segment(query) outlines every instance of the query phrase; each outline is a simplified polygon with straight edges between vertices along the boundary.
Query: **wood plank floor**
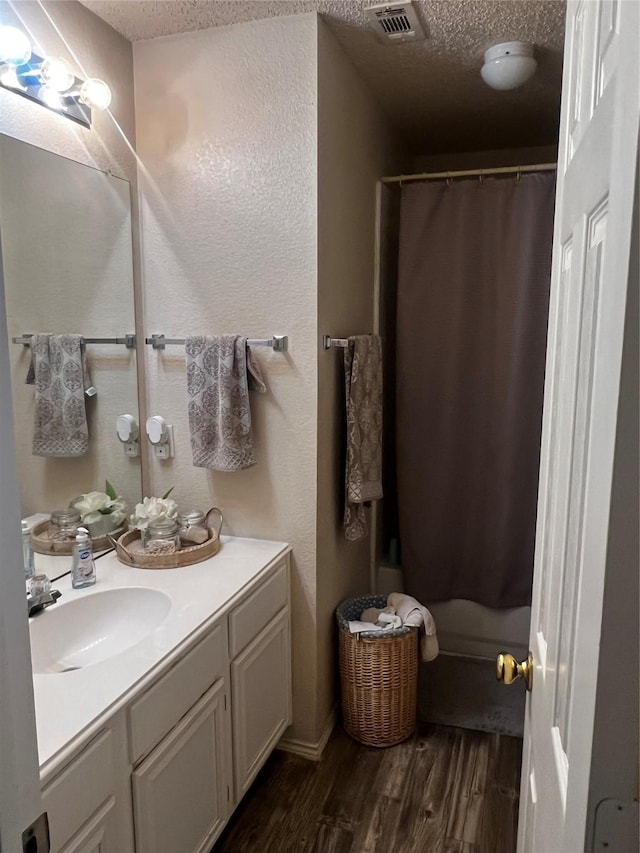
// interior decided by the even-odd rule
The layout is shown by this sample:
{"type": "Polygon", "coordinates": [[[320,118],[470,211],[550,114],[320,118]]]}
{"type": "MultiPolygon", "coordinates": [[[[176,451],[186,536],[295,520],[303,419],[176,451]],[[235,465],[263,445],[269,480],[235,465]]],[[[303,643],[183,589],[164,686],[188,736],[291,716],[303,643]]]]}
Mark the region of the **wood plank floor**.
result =
{"type": "Polygon", "coordinates": [[[391,749],[369,748],[354,742],[338,724],[327,746],[321,762],[315,763],[278,750],[271,756],[211,853],[511,853],[515,852],[522,740],[516,738],[423,723],[414,737],[391,749]]]}

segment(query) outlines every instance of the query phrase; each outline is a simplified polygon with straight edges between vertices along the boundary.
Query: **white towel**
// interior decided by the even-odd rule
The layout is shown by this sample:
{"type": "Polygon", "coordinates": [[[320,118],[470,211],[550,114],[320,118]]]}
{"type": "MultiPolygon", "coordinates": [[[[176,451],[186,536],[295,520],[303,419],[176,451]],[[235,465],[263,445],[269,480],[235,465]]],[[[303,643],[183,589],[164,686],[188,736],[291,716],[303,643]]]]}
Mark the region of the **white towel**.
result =
{"type": "Polygon", "coordinates": [[[393,608],[402,621],[403,626],[413,626],[422,628],[420,642],[421,657],[424,662],[428,662],[438,657],[439,647],[436,632],[436,626],[432,615],[428,609],[422,605],[414,598],[401,593],[391,593],[387,599],[387,605],[393,608]]]}
{"type": "Polygon", "coordinates": [[[360,621],[366,623],[375,623],[377,629],[383,629],[398,628],[402,627],[402,620],[396,615],[395,610],[388,606],[382,609],[372,607],[364,610],[360,616],[360,621]]]}
{"type": "Polygon", "coordinates": [[[360,620],[364,622],[372,622],[376,623],[379,621],[381,613],[395,614],[395,610],[391,607],[382,608],[371,607],[364,610],[360,615],[360,620]]]}
{"type": "Polygon", "coordinates": [[[388,613],[384,612],[380,614],[377,624],[381,627],[386,628],[393,628],[393,629],[402,627],[402,621],[400,617],[396,614],[388,613]]]}
{"type": "Polygon", "coordinates": [[[397,616],[386,614],[391,621],[387,622],[380,622],[376,623],[357,620],[352,620],[348,622],[349,629],[350,633],[358,633],[372,631],[378,632],[385,631],[389,631],[401,627],[401,620],[397,616]]]}

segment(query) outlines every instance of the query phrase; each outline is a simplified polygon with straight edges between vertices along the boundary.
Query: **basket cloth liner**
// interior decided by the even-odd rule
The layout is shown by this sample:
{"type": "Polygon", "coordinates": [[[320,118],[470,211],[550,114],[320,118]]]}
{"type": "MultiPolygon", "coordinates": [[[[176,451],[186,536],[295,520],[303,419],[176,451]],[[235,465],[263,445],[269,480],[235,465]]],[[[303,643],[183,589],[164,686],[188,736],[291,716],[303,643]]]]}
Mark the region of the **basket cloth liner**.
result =
{"type": "MultiPolygon", "coordinates": [[[[336,618],[340,629],[349,633],[349,621],[359,620],[363,611],[369,607],[382,608],[387,606],[386,597],[379,595],[371,594],[345,600],[336,608],[336,618]]],[[[399,628],[357,632],[355,636],[366,638],[387,638],[397,636],[402,636],[418,629],[413,626],[403,626],[399,628]]]]}

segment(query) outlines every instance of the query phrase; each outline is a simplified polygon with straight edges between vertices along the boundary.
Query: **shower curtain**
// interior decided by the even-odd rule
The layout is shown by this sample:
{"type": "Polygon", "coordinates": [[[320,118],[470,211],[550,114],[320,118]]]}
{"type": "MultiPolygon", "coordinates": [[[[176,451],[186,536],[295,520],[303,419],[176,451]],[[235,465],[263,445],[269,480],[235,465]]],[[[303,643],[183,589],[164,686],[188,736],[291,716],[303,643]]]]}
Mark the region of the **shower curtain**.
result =
{"type": "Polygon", "coordinates": [[[530,604],[531,597],[552,239],[555,174],[535,173],[520,177],[409,184],[402,188],[397,316],[396,447],[399,519],[405,589],[424,603],[462,597],[496,608],[530,604]]]}

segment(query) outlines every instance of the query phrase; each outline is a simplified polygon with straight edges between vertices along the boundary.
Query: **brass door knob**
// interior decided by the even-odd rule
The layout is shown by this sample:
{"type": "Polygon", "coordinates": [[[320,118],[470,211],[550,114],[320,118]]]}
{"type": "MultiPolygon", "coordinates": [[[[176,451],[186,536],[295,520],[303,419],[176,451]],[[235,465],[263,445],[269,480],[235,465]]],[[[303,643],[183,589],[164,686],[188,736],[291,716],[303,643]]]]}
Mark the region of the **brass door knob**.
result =
{"type": "Polygon", "coordinates": [[[499,653],[496,660],[496,676],[498,680],[507,685],[511,684],[515,681],[522,678],[525,683],[527,691],[532,691],[533,667],[533,657],[530,651],[526,659],[520,663],[510,654],[506,653],[499,653]]]}

